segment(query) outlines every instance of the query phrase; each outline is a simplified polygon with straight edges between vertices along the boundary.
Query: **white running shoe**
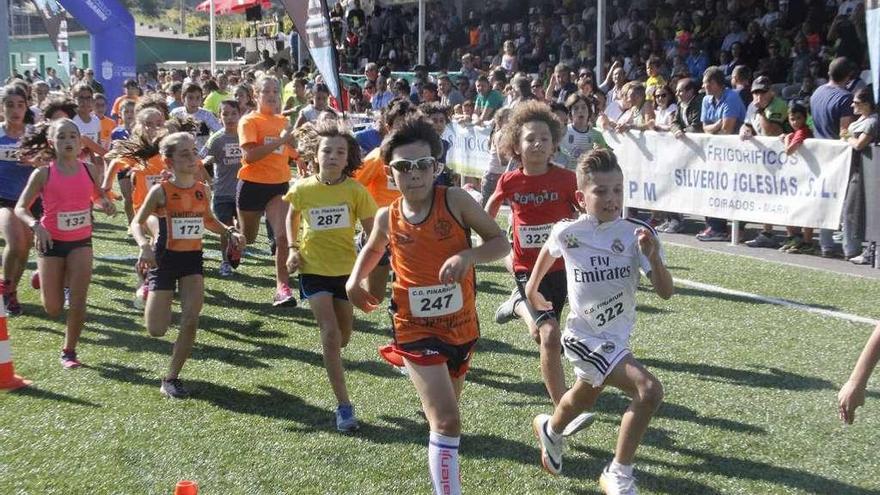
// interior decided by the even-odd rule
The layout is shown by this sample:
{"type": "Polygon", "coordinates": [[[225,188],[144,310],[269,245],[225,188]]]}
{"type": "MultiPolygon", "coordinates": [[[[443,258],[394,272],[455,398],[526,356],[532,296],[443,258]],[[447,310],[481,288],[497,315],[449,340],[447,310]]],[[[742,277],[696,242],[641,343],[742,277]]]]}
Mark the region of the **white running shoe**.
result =
{"type": "Polygon", "coordinates": [[[610,464],[604,468],[599,480],[599,485],[604,494],[609,495],[637,495],[635,480],[634,476],[627,476],[620,473],[613,472],[609,470],[610,464]]]}
{"type": "Polygon", "coordinates": [[[503,324],[518,318],[518,316],[515,311],[516,305],[523,301],[518,289],[514,288],[509,298],[502,303],[496,311],[495,318],[496,323],[503,324]]]}
{"type": "Polygon", "coordinates": [[[533,429],[539,441],[541,448],[541,460],[544,468],[549,474],[558,475],[562,469],[562,458],[564,443],[564,438],[560,436],[557,440],[553,440],[548,433],[549,425],[550,415],[546,414],[540,414],[533,419],[533,429]]]}
{"type": "Polygon", "coordinates": [[[222,261],[219,267],[219,275],[222,277],[229,277],[233,275],[233,269],[230,263],[226,261],[222,261]]]}
{"type": "Polygon", "coordinates": [[[667,222],[666,227],[662,232],[669,233],[679,233],[683,231],[684,227],[679,219],[672,218],[667,222]]]}
{"type": "Polygon", "coordinates": [[[579,415],[568,424],[563,431],[562,435],[565,437],[569,437],[589,427],[594,421],[594,414],[590,413],[583,413],[579,415]]]}
{"type": "Polygon", "coordinates": [[[146,301],[148,292],[148,288],[145,282],[136,290],[135,295],[133,299],[133,305],[135,309],[142,310],[145,308],[146,301]]]}

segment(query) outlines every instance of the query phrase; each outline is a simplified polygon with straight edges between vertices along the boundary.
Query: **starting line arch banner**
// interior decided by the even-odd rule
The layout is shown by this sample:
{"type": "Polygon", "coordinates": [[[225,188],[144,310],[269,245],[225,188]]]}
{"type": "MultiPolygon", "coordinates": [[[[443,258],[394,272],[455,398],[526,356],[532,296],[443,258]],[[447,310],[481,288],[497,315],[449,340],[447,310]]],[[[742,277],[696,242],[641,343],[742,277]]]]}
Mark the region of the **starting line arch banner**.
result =
{"type": "Polygon", "coordinates": [[[104,86],[109,104],[122,94],[124,79],[136,78],[136,49],[134,19],[118,0],[58,0],[63,7],[86,28],[91,38],[91,65],[95,72],[95,79],[104,86]]]}

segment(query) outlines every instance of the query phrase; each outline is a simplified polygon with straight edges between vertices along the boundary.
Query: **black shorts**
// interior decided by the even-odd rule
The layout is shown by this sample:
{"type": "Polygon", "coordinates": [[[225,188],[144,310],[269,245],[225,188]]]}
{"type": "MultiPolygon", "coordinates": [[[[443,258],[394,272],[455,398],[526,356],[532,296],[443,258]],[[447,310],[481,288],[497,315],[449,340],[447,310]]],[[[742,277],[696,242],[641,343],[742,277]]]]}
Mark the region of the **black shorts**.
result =
{"type": "MultiPolygon", "coordinates": [[[[40,198],[37,198],[32,205],[30,210],[33,217],[39,220],[43,215],[42,202],[40,198]]],[[[18,200],[12,200],[4,198],[0,198],[0,208],[7,208],[14,209],[17,204],[18,200]]]]}
{"type": "Polygon", "coordinates": [[[149,270],[146,279],[150,291],[173,290],[177,289],[177,281],[184,277],[192,275],[203,275],[203,251],[161,251],[156,254],[157,267],[149,270]]]}
{"type": "Polygon", "coordinates": [[[288,192],[289,186],[287,182],[276,184],[265,184],[239,180],[237,184],[236,197],[236,205],[239,211],[264,211],[266,206],[270,200],[276,196],[283,196],[288,192]]]}
{"type": "Polygon", "coordinates": [[[125,179],[130,179],[130,177],[131,169],[124,169],[120,171],[118,171],[116,176],[118,181],[127,180],[125,179]]]}
{"type": "Polygon", "coordinates": [[[302,299],[307,299],[313,296],[323,293],[329,293],[334,299],[349,300],[345,288],[349,275],[337,276],[326,276],[310,274],[300,274],[299,278],[300,284],[300,294],[302,299]]]}
{"type": "Polygon", "coordinates": [[[397,358],[405,358],[419,365],[428,366],[445,362],[451,376],[456,378],[465,374],[468,370],[473,350],[477,340],[458,345],[451,344],[437,338],[431,337],[404,344],[393,344],[380,349],[380,353],[394,365],[397,358]]]}
{"type": "Polygon", "coordinates": [[[45,252],[38,252],[38,256],[43,257],[55,257],[66,258],[74,249],[86,247],[92,248],[92,239],[90,235],[88,238],[74,241],[59,241],[53,240],[52,247],[45,252]]]}
{"type": "MultiPolygon", "coordinates": [[[[366,244],[368,238],[365,232],[363,232],[357,237],[356,246],[356,250],[359,254],[363,248],[366,244]]],[[[377,265],[380,266],[390,266],[390,245],[385,247],[386,248],[384,253],[379,261],[377,265]]]]}
{"type": "Polygon", "coordinates": [[[229,226],[233,224],[233,221],[236,216],[236,203],[234,198],[223,197],[223,198],[214,197],[212,206],[214,214],[219,221],[224,224],[229,226]]]}
{"type": "MultiPolygon", "coordinates": [[[[567,283],[565,270],[559,270],[553,272],[547,273],[539,285],[538,290],[541,295],[552,304],[555,315],[558,321],[561,318],[563,309],[567,298],[567,283]]],[[[525,286],[529,279],[530,273],[526,272],[517,272],[515,276],[517,287],[521,295],[526,302],[526,306],[534,318],[537,316],[534,310],[528,302],[525,296],[525,286]]]]}

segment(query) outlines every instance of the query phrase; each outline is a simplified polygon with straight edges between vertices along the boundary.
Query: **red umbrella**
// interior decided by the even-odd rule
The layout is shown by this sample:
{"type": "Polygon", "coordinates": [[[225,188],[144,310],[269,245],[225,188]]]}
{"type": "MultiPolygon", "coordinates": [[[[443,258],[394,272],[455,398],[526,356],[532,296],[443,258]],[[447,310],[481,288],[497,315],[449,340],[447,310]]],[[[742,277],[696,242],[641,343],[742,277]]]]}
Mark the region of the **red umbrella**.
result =
{"type": "MultiPolygon", "coordinates": [[[[250,8],[259,5],[266,9],[271,8],[271,0],[215,0],[215,14],[230,14],[241,13],[250,8]]],[[[205,0],[196,7],[196,11],[208,12],[210,8],[210,0],[205,0]]]]}

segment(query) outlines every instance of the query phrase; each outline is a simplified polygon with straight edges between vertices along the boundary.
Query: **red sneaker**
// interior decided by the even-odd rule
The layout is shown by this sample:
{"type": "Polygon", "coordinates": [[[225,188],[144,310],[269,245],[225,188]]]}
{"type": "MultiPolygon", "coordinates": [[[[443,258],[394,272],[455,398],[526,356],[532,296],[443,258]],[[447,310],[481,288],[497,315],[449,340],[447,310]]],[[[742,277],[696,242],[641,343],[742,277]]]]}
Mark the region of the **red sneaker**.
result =
{"type": "Polygon", "coordinates": [[[78,368],[82,366],[81,362],[77,358],[76,351],[62,351],[60,359],[62,366],[66,369],[73,369],[78,368]]]}
{"type": "Polygon", "coordinates": [[[297,307],[297,302],[291,290],[288,285],[282,285],[277,291],[273,299],[273,306],[277,307],[282,306],[297,307]]]}
{"type": "Polygon", "coordinates": [[[34,271],[34,272],[31,278],[31,285],[35,290],[39,290],[41,286],[40,277],[40,275],[38,271],[34,271]]]}
{"type": "Polygon", "coordinates": [[[242,255],[242,250],[238,248],[230,241],[227,245],[225,252],[226,259],[227,261],[233,269],[237,269],[240,263],[242,255]]]}

